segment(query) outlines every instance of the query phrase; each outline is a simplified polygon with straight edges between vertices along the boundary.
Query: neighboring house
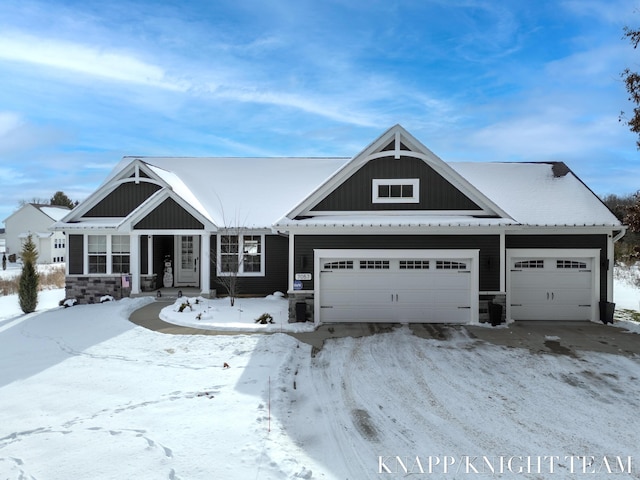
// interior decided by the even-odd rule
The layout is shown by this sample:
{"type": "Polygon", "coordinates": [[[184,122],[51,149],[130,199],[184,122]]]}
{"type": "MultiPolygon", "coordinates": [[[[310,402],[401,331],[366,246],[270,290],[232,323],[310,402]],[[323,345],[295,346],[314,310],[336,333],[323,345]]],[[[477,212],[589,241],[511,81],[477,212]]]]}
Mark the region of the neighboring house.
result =
{"type": "Polygon", "coordinates": [[[6,238],[5,230],[4,228],[0,228],[0,253],[4,254],[6,251],[6,238]]]}
{"type": "Polygon", "coordinates": [[[613,246],[626,230],[595,194],[564,163],[446,163],[397,124],[352,158],[172,158],[126,157],[98,190],[55,226],[68,234],[67,294],[89,303],[114,289],[123,273],[131,273],[131,294],[160,286],[166,258],[171,262],[174,286],[197,286],[205,296],[212,289],[222,290],[217,280],[238,265],[242,294],[265,294],[277,290],[288,291],[291,316],[304,313],[316,322],[475,322],[485,315],[488,302],[504,304],[506,317],[515,320],[599,320],[599,303],[613,301],[613,246]],[[88,282],[95,288],[88,294],[88,282]]]}
{"type": "Polygon", "coordinates": [[[19,258],[22,246],[27,237],[31,235],[38,252],[38,264],[61,263],[65,261],[66,239],[64,233],[51,231],[52,226],[70,212],[70,208],[59,206],[27,203],[4,220],[5,227],[6,255],[15,254],[19,258]]]}

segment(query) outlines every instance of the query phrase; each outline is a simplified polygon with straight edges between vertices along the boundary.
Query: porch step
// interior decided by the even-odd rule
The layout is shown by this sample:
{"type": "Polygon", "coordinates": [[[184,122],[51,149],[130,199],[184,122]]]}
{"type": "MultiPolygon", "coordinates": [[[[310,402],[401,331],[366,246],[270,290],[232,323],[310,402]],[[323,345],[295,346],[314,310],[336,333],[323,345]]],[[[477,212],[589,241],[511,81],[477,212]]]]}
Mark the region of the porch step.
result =
{"type": "Polygon", "coordinates": [[[180,288],[170,287],[172,288],[163,288],[151,291],[146,291],[133,295],[132,293],[131,297],[154,297],[160,301],[172,301],[181,297],[191,298],[198,297],[212,298],[212,295],[203,295],[199,288],[188,287],[180,288]]]}

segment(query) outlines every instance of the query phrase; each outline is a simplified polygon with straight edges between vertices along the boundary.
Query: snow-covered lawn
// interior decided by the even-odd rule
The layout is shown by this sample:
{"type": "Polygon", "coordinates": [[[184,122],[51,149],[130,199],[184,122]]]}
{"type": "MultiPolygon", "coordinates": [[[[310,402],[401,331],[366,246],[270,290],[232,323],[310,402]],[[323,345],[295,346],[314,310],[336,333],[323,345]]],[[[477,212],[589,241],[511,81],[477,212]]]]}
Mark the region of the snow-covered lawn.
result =
{"type": "Polygon", "coordinates": [[[164,321],[178,325],[221,331],[234,331],[243,333],[258,332],[309,332],[315,329],[313,323],[288,323],[288,301],[281,292],[276,292],[263,298],[237,298],[232,307],[228,298],[207,299],[202,297],[192,298],[178,298],[174,303],[163,308],[160,313],[160,318],[164,321]],[[256,323],[256,320],[266,314],[269,316],[265,323],[256,323]]]}
{"type": "MultiPolygon", "coordinates": [[[[64,291],[42,292],[38,312],[21,316],[15,295],[0,298],[0,479],[213,479],[556,478],[640,478],[640,363],[637,357],[580,351],[578,358],[564,355],[532,354],[528,350],[485,344],[460,333],[446,340],[426,340],[413,336],[407,327],[369,337],[329,340],[313,357],[311,347],[282,332],[269,335],[172,336],[139,328],[127,320],[130,313],[153,299],[132,299],[64,309],[56,306],[64,291]]],[[[225,323],[238,323],[237,313],[244,313],[242,325],[255,329],[254,319],[283,299],[273,298],[246,304],[225,323]]],[[[208,305],[212,318],[226,316],[222,307],[208,305]]]]}

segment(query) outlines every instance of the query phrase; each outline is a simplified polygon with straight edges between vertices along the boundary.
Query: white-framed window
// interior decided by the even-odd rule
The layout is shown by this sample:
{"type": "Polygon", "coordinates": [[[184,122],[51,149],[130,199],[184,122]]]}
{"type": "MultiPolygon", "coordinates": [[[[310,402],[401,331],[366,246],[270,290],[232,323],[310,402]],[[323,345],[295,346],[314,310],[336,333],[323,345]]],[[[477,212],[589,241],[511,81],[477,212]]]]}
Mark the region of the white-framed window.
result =
{"type": "Polygon", "coordinates": [[[89,274],[107,274],[130,273],[130,235],[86,235],[86,248],[87,254],[85,272],[89,274]]]}
{"type": "Polygon", "coordinates": [[[372,179],[372,203],[419,203],[419,178],[411,179],[372,179]]]}
{"type": "Polygon", "coordinates": [[[111,245],[112,273],[130,273],[130,237],[127,235],[113,235],[111,238],[111,245]]]}
{"type": "Polygon", "coordinates": [[[217,244],[217,274],[221,276],[227,276],[235,273],[239,276],[265,276],[264,235],[260,234],[252,235],[235,235],[219,234],[217,244]]]}
{"type": "Polygon", "coordinates": [[[88,264],[88,274],[107,274],[107,235],[88,235],[87,240],[88,264]]]}

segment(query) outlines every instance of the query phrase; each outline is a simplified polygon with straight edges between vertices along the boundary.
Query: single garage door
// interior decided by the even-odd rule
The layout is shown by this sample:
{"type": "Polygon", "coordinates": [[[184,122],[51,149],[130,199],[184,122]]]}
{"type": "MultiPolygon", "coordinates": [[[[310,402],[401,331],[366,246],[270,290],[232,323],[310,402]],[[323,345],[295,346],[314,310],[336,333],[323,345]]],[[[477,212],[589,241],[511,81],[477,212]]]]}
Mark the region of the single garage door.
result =
{"type": "Polygon", "coordinates": [[[321,258],[319,264],[319,313],[321,322],[390,322],[425,323],[467,323],[473,319],[474,295],[477,300],[475,264],[472,257],[465,258],[433,257],[427,258],[393,252],[398,256],[379,254],[375,256],[329,257],[321,258]]]}
{"type": "Polygon", "coordinates": [[[589,320],[593,318],[594,304],[594,258],[538,257],[510,257],[510,315],[513,320],[589,320]]]}

